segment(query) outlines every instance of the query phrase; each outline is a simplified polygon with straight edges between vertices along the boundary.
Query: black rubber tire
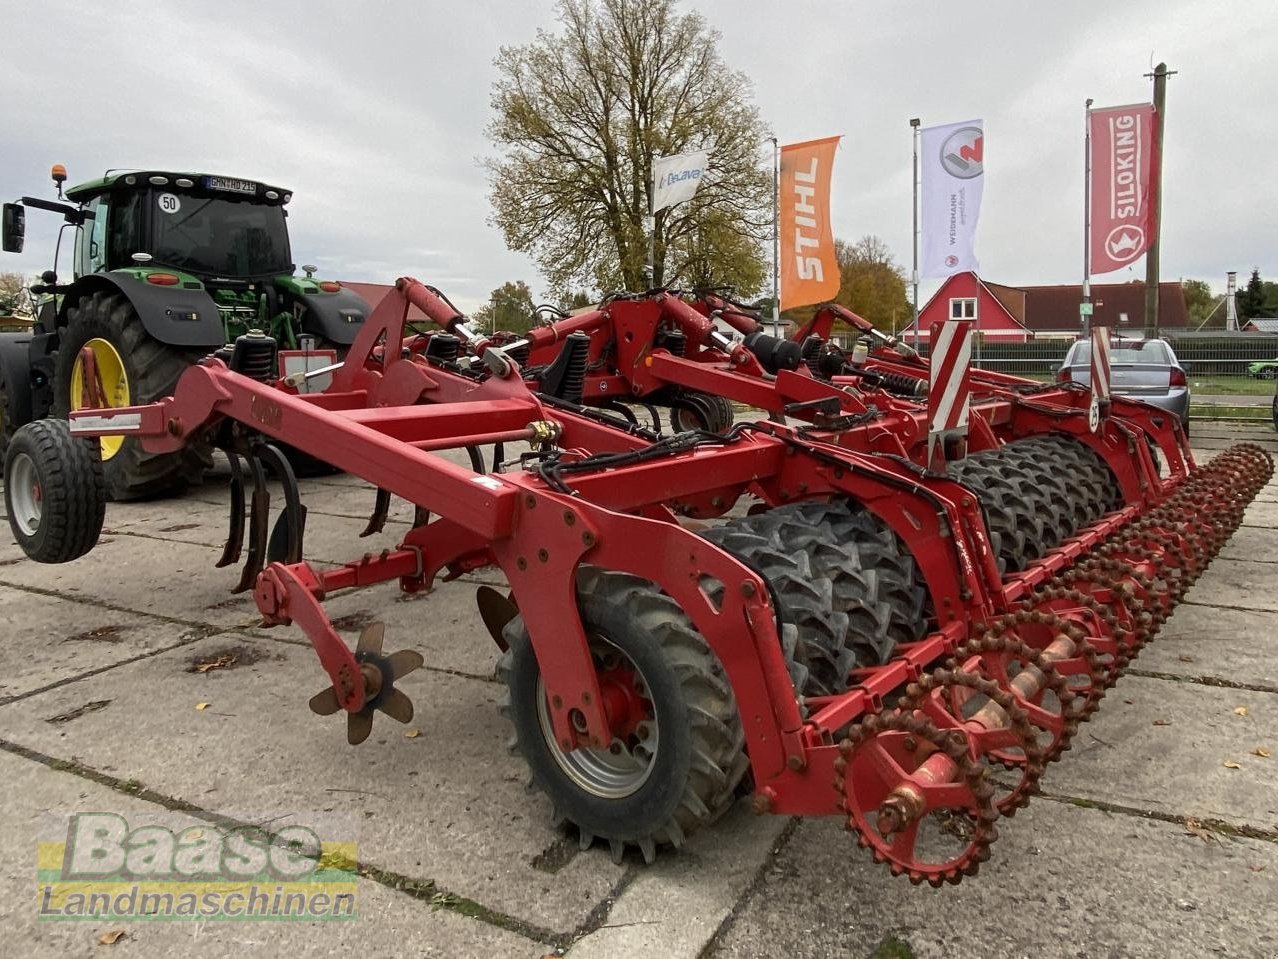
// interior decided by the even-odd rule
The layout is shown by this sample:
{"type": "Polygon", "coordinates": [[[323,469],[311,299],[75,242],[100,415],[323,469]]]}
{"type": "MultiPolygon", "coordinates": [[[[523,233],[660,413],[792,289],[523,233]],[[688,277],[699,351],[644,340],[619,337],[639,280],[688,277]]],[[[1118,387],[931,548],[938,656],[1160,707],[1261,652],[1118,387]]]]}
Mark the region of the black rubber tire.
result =
{"type": "MultiPolygon", "coordinates": [[[[153,339],[146,331],[130,302],[123,295],[97,292],[81,300],[68,311],[68,323],[61,336],[54,372],[54,416],[66,419],[70,406],[70,387],[72,372],[79,351],[92,338],[108,340],[122,359],[128,379],[131,405],[139,405],[172,395],[179,376],[197,357],[153,339]]],[[[191,442],[177,452],[156,454],[146,451],[136,437],[126,437],[118,452],[102,464],[108,496],[117,501],[153,497],[173,493],[200,482],[204,471],[212,465],[211,450],[206,444],[191,442]]]]}
{"type": "Polygon", "coordinates": [[[0,463],[1,463],[9,445],[17,431],[24,423],[19,422],[14,412],[14,405],[10,400],[11,395],[9,385],[2,365],[0,365],[0,463]]]}
{"type": "Polygon", "coordinates": [[[950,476],[972,489],[984,508],[989,534],[1002,572],[1017,572],[1121,503],[1116,480],[1104,462],[1092,449],[1065,434],[1050,434],[1012,442],[995,449],[974,453],[950,466],[950,476]]]}
{"type": "Polygon", "coordinates": [[[40,563],[65,563],[83,556],[97,543],[104,521],[106,497],[102,466],[96,441],[74,438],[66,421],[43,419],[25,425],[16,431],[5,457],[5,508],[12,534],[27,556],[40,563]],[[33,530],[27,533],[18,522],[13,503],[15,466],[24,458],[30,465],[39,488],[40,516],[33,530]]]}
{"type": "MultiPolygon", "coordinates": [[[[846,684],[846,677],[854,664],[853,656],[843,643],[848,631],[848,615],[834,608],[834,588],[829,578],[818,574],[804,551],[793,548],[782,540],[775,526],[761,515],[735,519],[702,533],[703,537],[739,559],[758,573],[770,585],[782,625],[793,627],[798,633],[792,649],[783,627],[782,640],[792,681],[800,698],[831,694],[846,684]]],[[[722,585],[712,585],[706,591],[714,601],[722,585]]]]}
{"type": "Polygon", "coordinates": [[[735,411],[730,401],[721,396],[690,390],[683,390],[670,404],[670,418],[672,431],[677,432],[692,430],[703,430],[716,433],[724,433],[734,424],[735,411]]]}
{"type": "MultiPolygon", "coordinates": [[[[926,634],[930,618],[928,593],[913,559],[891,529],[876,516],[845,501],[801,503],[780,507],[752,518],[757,529],[768,529],[791,555],[805,555],[816,578],[830,580],[834,610],[848,618],[841,645],[847,654],[834,657],[841,665],[850,658],[852,667],[876,666],[888,662],[898,644],[917,641],[926,634]]],[[[835,692],[848,688],[846,673],[832,683],[835,692]]]]}
{"type": "Polygon", "coordinates": [[[595,837],[607,839],[617,860],[627,845],[636,845],[650,862],[658,845],[681,845],[685,838],[713,821],[732,804],[737,786],[749,767],[744,752],[744,736],[733,692],[717,657],[677,604],[651,583],[628,575],[582,566],[577,579],[578,604],[587,633],[602,634],[637,666],[645,681],[657,722],[659,743],[648,778],[632,794],[619,798],[601,798],[576,785],[559,766],[541,731],[536,702],[538,663],[521,616],[514,617],[503,630],[509,649],[498,665],[498,677],[507,684],[509,696],[501,708],[515,726],[514,747],[528,762],[534,784],[549,796],[559,818],[577,826],[584,849],[595,837]]]}

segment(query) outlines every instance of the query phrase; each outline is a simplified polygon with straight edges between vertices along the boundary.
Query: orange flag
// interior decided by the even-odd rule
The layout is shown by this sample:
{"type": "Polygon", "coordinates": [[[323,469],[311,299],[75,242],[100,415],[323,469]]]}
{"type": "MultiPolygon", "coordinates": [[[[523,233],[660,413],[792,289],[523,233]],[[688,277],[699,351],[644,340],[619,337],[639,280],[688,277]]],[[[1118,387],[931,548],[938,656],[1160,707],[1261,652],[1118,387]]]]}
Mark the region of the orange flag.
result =
{"type": "Polygon", "coordinates": [[[841,278],[835,254],[829,207],[832,166],[839,136],[783,146],[781,150],[779,190],[780,224],[780,309],[787,309],[831,300],[838,292],[841,278]]]}

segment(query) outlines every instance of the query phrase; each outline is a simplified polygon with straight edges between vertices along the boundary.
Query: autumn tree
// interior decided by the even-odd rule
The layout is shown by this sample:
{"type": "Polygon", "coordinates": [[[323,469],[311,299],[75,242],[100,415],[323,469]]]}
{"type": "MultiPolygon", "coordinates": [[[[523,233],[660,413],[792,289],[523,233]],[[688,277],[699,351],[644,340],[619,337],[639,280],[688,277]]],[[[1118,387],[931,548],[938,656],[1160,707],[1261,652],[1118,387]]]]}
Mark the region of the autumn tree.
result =
{"type": "Polygon", "coordinates": [[[31,312],[31,305],[29,296],[26,289],[26,282],[23,274],[12,272],[0,273],[0,315],[29,316],[31,312]]]}
{"type": "MultiPolygon", "coordinates": [[[[871,322],[880,329],[894,332],[906,326],[912,318],[912,305],[906,291],[906,276],[885,242],[879,236],[867,235],[852,243],[841,240],[835,241],[835,252],[840,271],[840,289],[834,300],[871,322]]],[[[787,312],[786,317],[801,324],[812,316],[817,306],[787,312]]]]}
{"type": "Polygon", "coordinates": [[[763,244],[770,232],[771,177],[758,158],[766,130],[752,101],[750,83],[742,73],[727,68],[719,53],[720,37],[698,13],[678,11],[675,0],[559,0],[559,31],[540,31],[528,45],[502,48],[495,62],[498,74],[491,96],[494,116],[487,133],[501,154],[488,160],[494,221],[512,249],[533,255],[554,290],[562,295],[583,286],[596,290],[664,285],[729,284],[749,295],[762,283],[764,272],[763,244]],[[645,274],[650,238],[645,222],[651,203],[653,157],[709,150],[709,167],[693,200],[658,212],[655,218],[655,271],[650,282],[645,274]]]}
{"type": "Polygon", "coordinates": [[[527,332],[534,324],[535,303],[529,286],[524,281],[507,282],[493,290],[488,303],[473,314],[472,318],[479,329],[509,331],[519,333],[527,332]]]}

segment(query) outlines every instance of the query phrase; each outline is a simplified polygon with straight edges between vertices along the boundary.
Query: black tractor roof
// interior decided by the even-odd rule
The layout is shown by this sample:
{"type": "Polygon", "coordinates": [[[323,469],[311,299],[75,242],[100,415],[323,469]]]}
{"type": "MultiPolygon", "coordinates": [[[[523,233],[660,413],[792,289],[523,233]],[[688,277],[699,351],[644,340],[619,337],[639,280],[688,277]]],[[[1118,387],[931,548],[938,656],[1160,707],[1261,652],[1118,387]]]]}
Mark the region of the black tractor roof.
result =
{"type": "Polygon", "coordinates": [[[73,201],[83,202],[96,195],[119,190],[134,190],[152,187],[175,189],[209,195],[222,195],[247,199],[266,204],[282,204],[291,199],[291,190],[245,179],[214,174],[145,170],[109,170],[103,177],[66,189],[66,196],[73,201]]]}

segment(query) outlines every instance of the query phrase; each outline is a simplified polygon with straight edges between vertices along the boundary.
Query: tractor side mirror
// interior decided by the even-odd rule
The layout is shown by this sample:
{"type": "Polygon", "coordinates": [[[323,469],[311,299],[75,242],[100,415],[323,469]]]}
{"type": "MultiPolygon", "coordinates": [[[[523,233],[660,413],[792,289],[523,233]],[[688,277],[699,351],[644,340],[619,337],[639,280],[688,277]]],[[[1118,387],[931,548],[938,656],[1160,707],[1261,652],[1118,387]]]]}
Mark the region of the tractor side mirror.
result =
{"type": "Polygon", "coordinates": [[[25,208],[17,203],[3,203],[2,223],[0,227],[0,244],[4,252],[21,253],[24,247],[25,231],[25,208]]]}

